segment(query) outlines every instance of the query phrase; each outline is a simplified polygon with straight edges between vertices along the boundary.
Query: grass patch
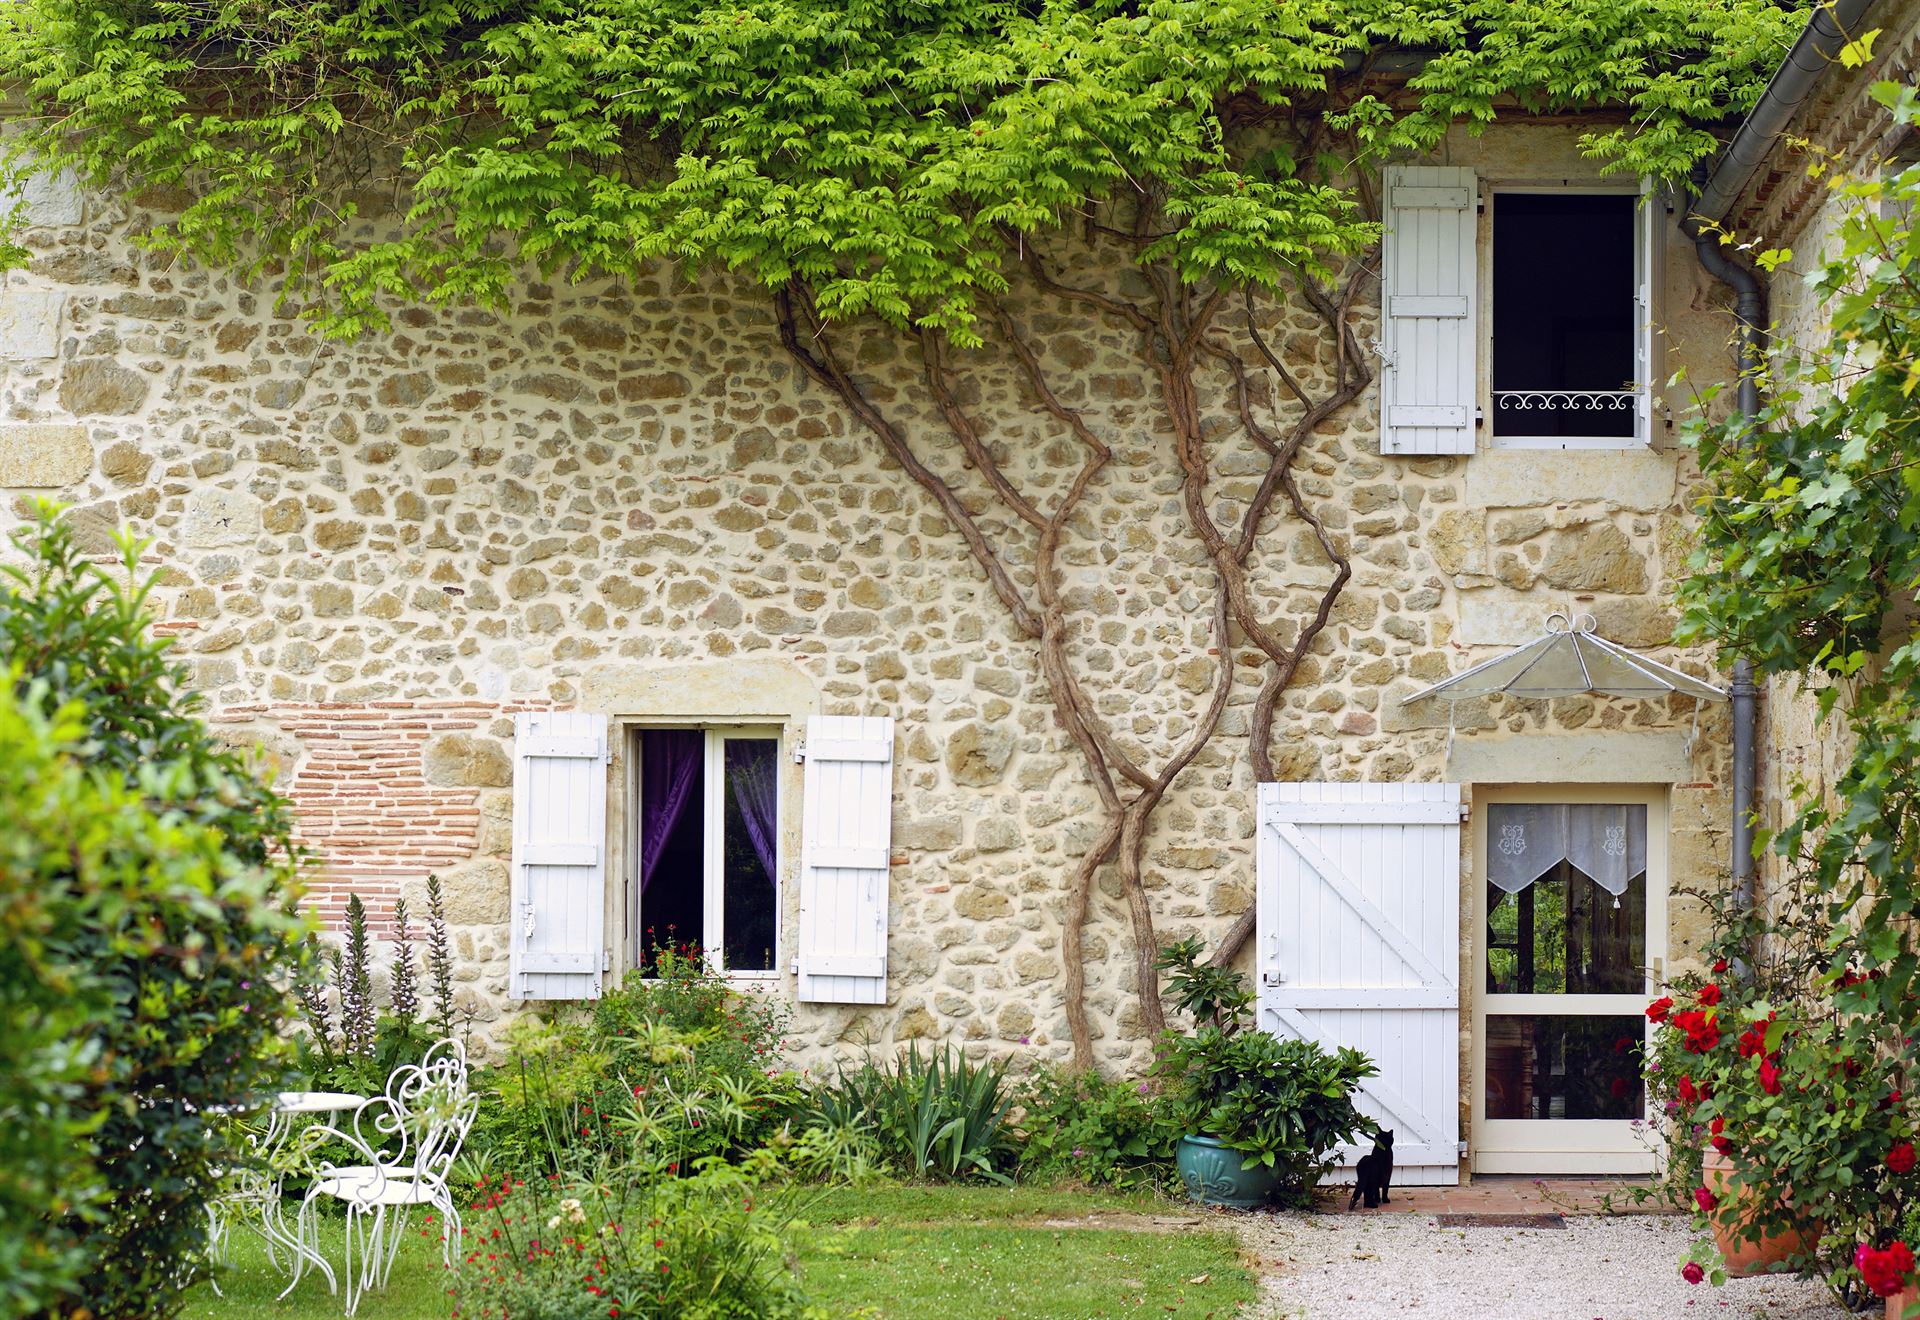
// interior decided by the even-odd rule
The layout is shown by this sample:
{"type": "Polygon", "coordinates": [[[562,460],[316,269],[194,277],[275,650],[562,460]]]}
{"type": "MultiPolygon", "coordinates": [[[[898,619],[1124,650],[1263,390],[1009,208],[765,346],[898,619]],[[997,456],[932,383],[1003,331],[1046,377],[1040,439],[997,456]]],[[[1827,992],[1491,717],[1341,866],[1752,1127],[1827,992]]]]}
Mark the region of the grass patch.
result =
{"type": "MultiPolygon", "coordinates": [[[[956,1187],[881,1183],[869,1187],[828,1189],[809,1201],[794,1240],[803,1287],[831,1316],[877,1320],[1091,1320],[1096,1317],[1148,1314],[1190,1320],[1237,1315],[1256,1297],[1257,1283],[1228,1232],[1183,1226],[1174,1232],[1142,1232],[1113,1227],[1053,1228],[1033,1221],[1105,1215],[1185,1215],[1188,1209],[1153,1197],[1044,1188],[956,1187]]],[[[204,1288],[195,1292],[184,1314],[194,1320],[338,1320],[343,1306],[311,1272],[284,1302],[275,1300],[286,1279],[270,1267],[258,1239],[236,1230],[233,1242],[234,1268],[222,1275],[223,1299],[204,1288]]],[[[367,1320],[444,1320],[451,1308],[437,1238],[415,1227],[408,1235],[386,1292],[369,1294],[358,1313],[367,1320]]],[[[338,1269],[343,1227],[335,1221],[322,1224],[324,1252],[338,1269]]]]}

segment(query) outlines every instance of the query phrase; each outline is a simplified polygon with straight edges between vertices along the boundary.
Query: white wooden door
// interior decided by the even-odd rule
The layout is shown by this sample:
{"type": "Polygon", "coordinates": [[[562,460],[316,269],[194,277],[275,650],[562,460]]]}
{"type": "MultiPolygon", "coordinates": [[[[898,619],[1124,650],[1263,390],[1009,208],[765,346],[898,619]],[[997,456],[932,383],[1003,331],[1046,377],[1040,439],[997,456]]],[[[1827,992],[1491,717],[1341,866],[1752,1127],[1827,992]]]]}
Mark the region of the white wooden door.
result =
{"type": "MultiPolygon", "coordinates": [[[[1362,1050],[1381,1070],[1360,1088],[1359,1108],[1395,1133],[1395,1183],[1450,1184],[1458,1182],[1459,1058],[1460,788],[1455,784],[1267,783],[1258,788],[1257,907],[1258,1022],[1265,1030],[1362,1050]]],[[[1343,1150],[1343,1169],[1329,1181],[1351,1181],[1350,1166],[1366,1147],[1343,1150]]]]}

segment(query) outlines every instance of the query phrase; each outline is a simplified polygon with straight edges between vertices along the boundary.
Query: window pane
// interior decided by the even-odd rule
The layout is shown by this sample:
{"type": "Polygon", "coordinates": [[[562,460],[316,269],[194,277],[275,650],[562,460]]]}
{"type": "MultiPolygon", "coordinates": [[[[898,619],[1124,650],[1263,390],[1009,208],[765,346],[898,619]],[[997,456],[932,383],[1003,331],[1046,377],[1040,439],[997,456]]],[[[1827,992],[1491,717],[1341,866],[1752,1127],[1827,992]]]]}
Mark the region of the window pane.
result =
{"type": "Polygon", "coordinates": [[[641,732],[641,816],[639,844],[642,888],[639,910],[640,938],[638,952],[642,968],[651,972],[656,948],[674,945],[706,946],[704,924],[704,787],[705,735],[699,730],[649,730],[641,732]]]}
{"type": "Polygon", "coordinates": [[[724,749],[723,885],[724,889],[724,966],[731,971],[772,971],[775,967],[778,859],[777,740],[768,739],[725,739],[724,749]]]}
{"type": "Polygon", "coordinates": [[[1589,994],[1639,994],[1644,990],[1646,958],[1646,873],[1635,874],[1618,900],[1564,860],[1516,895],[1488,886],[1487,985],[1488,993],[1589,994]]]}
{"type": "Polygon", "coordinates": [[[1631,399],[1581,393],[1629,390],[1635,378],[1635,237],[1637,196],[1622,194],[1536,193],[1500,192],[1494,198],[1492,367],[1495,435],[1541,437],[1575,436],[1632,438],[1637,415],[1631,399]]]}
{"type": "Polygon", "coordinates": [[[1644,1095],[1640,1074],[1644,1019],[1637,1016],[1568,1017],[1489,1015],[1486,1021],[1486,1116],[1490,1119],[1643,1119],[1644,1095]]]}

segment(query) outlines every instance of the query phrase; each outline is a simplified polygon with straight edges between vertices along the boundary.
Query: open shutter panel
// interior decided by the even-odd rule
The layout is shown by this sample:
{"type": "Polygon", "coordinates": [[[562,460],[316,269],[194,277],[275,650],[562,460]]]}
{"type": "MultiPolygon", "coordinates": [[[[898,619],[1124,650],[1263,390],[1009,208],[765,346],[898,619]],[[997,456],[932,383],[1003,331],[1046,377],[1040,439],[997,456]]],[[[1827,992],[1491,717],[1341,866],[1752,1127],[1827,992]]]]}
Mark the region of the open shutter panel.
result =
{"type": "Polygon", "coordinates": [[[1651,444],[1656,420],[1656,405],[1666,380],[1664,338],[1659,332],[1659,294],[1664,276],[1664,241],[1669,227],[1664,191],[1647,179],[1641,195],[1636,247],[1635,342],[1637,402],[1636,435],[1641,442],[1651,444]]]}
{"type": "MultiPolygon", "coordinates": [[[[1396,1133],[1394,1184],[1452,1184],[1458,1181],[1460,836],[1460,790],[1458,784],[1265,783],[1258,787],[1257,914],[1258,1023],[1263,1030],[1363,1050],[1380,1070],[1361,1085],[1355,1102],[1362,1111],[1396,1133]]],[[[1342,1169],[1329,1181],[1352,1181],[1351,1167],[1368,1146],[1341,1147],[1342,1169]]]]}
{"type": "Polygon", "coordinates": [[[885,1002],[894,722],[890,717],[813,716],[808,720],[804,774],[803,828],[798,951],[798,998],[803,1002],[878,1004],[885,1002]]]}
{"type": "Polygon", "coordinates": [[[603,962],[605,817],[607,785],[607,721],[604,716],[574,712],[519,713],[515,719],[510,959],[511,994],[515,998],[541,1000],[598,998],[603,962]]]}
{"type": "Polygon", "coordinates": [[[1384,246],[1382,258],[1382,452],[1407,455],[1471,454],[1475,447],[1477,311],[1477,236],[1476,179],[1472,170],[1458,167],[1396,166],[1385,170],[1384,246]]]}

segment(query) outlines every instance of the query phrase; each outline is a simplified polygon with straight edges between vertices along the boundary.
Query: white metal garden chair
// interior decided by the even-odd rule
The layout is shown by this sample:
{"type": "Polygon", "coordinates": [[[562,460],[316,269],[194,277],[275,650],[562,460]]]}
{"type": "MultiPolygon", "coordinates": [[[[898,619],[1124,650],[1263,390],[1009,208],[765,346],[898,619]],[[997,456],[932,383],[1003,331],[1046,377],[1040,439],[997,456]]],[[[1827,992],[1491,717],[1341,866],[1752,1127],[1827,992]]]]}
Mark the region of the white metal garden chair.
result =
{"type": "MultiPolygon", "coordinates": [[[[327,1199],[342,1201],[346,1211],[346,1243],[342,1274],[346,1284],[346,1314],[352,1316],[366,1291],[384,1287],[408,1220],[415,1207],[427,1207],[441,1214],[445,1236],[445,1259],[451,1268],[459,1262],[460,1218],[447,1180],[478,1109],[478,1098],[469,1091],[464,1052],[455,1041],[442,1041],[420,1063],[395,1070],[384,1094],[361,1105],[345,1128],[327,1125],[308,1128],[300,1135],[303,1146],[316,1155],[333,1142],[345,1143],[360,1159],[347,1165],[323,1158],[316,1160],[314,1179],[301,1206],[296,1229],[300,1243],[318,1259],[318,1206],[327,1199]]],[[[297,1259],[292,1287],[298,1282],[306,1257],[304,1251],[297,1259]]]]}

